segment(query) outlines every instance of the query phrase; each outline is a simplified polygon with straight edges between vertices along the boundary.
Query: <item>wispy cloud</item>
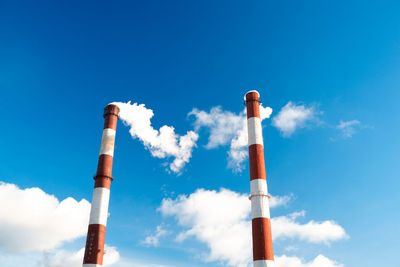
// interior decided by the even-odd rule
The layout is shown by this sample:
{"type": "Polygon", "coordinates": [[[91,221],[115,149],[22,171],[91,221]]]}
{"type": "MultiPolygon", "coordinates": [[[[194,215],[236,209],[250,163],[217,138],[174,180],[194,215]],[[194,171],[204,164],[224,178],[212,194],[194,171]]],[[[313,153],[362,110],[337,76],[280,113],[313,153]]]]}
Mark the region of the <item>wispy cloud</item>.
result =
{"type": "Polygon", "coordinates": [[[141,243],[146,246],[149,246],[158,247],[159,243],[159,239],[163,236],[167,235],[169,233],[160,225],[156,227],[156,229],[155,233],[147,236],[141,243]]]}
{"type": "Polygon", "coordinates": [[[89,218],[90,208],[90,203],[84,199],[79,202],[70,197],[60,201],[55,196],[47,194],[39,188],[34,188],[20,189],[16,185],[0,182],[0,203],[7,203],[4,205],[0,205],[0,247],[9,251],[18,253],[32,251],[44,251],[54,249],[60,246],[64,243],[86,235],[89,218]]]}
{"type": "MultiPolygon", "coordinates": [[[[228,153],[228,167],[233,169],[235,171],[241,171],[243,167],[242,163],[248,157],[247,147],[248,143],[246,117],[245,109],[238,114],[228,111],[223,110],[221,107],[214,107],[208,112],[200,110],[195,108],[187,115],[196,117],[194,124],[196,131],[203,127],[208,128],[210,131],[208,142],[205,147],[208,149],[212,149],[221,146],[229,145],[230,147],[228,153]]],[[[272,109],[268,107],[264,107],[260,106],[260,115],[262,120],[271,117],[272,109]]]]}
{"type": "MultiPolygon", "coordinates": [[[[159,209],[164,216],[171,216],[175,217],[179,225],[185,229],[185,230],[178,234],[176,240],[180,242],[184,241],[187,237],[193,237],[208,246],[209,251],[202,259],[205,261],[221,261],[230,266],[234,266],[247,267],[251,261],[251,239],[250,202],[247,195],[241,194],[225,189],[219,191],[199,189],[188,196],[184,195],[180,195],[175,199],[163,199],[162,203],[159,209]]],[[[272,227],[272,235],[274,239],[282,239],[286,238],[297,239],[304,242],[321,243],[327,243],[346,238],[347,236],[343,228],[333,221],[328,221],[318,222],[312,221],[302,224],[295,220],[300,216],[304,216],[304,211],[283,216],[271,219],[272,227]]],[[[294,265],[298,260],[292,259],[293,265],[288,265],[282,264],[277,266],[316,266],[311,262],[304,265],[294,265]]],[[[286,201],[276,201],[275,205],[287,203],[286,199],[290,199],[290,197],[280,197],[286,201]]],[[[318,262],[321,261],[317,257],[314,261],[318,262]]]]}
{"type": "Polygon", "coordinates": [[[286,206],[292,199],[293,197],[292,193],[291,195],[277,196],[271,196],[269,202],[271,208],[282,206],[286,206]]]}
{"type": "Polygon", "coordinates": [[[290,252],[297,251],[299,248],[296,246],[288,245],[290,246],[285,247],[285,251],[290,252]]]}
{"type": "Polygon", "coordinates": [[[278,129],[281,133],[283,137],[290,137],[297,129],[302,128],[306,126],[308,122],[313,121],[316,117],[316,110],[314,106],[309,106],[298,104],[297,106],[294,102],[289,101],[279,112],[276,116],[273,117],[272,121],[272,125],[278,129]]]}
{"type": "Polygon", "coordinates": [[[192,151],[196,144],[199,135],[193,131],[188,131],[185,135],[181,136],[175,133],[174,127],[165,125],[158,130],[154,129],[151,124],[151,120],[154,115],[153,110],[146,108],[144,104],[114,102],[120,109],[120,119],[130,128],[129,132],[133,138],[138,138],[150,152],[152,156],[159,158],[164,158],[173,157],[174,159],[169,165],[169,169],[178,174],[187,162],[188,163],[192,155],[192,151]]]}
{"type": "Polygon", "coordinates": [[[345,138],[349,138],[353,136],[356,132],[357,128],[358,128],[361,126],[361,122],[359,120],[355,120],[345,121],[340,120],[340,122],[336,127],[337,129],[341,131],[341,135],[345,138]]]}
{"type": "Polygon", "coordinates": [[[294,256],[289,256],[291,257],[284,255],[275,257],[276,266],[279,267],[343,267],[344,265],[338,263],[320,254],[310,262],[306,262],[304,263],[302,259],[299,258],[294,256]]]}

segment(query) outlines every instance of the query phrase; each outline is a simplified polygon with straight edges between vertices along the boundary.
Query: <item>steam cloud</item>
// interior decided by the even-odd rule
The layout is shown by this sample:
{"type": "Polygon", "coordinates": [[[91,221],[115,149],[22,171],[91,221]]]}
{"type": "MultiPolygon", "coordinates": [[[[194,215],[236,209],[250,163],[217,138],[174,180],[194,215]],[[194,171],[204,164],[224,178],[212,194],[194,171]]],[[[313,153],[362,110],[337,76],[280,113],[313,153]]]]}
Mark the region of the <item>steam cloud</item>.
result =
{"type": "Polygon", "coordinates": [[[196,146],[196,142],[199,136],[195,131],[188,131],[185,135],[181,136],[175,133],[174,127],[164,125],[158,130],[154,129],[151,124],[151,120],[154,115],[153,110],[146,108],[144,104],[115,102],[111,103],[116,105],[120,108],[120,113],[119,115],[124,124],[130,127],[129,132],[133,138],[138,138],[150,152],[154,157],[163,158],[174,157],[174,159],[169,165],[169,169],[178,174],[187,162],[188,163],[192,155],[192,149],[196,146]]]}
{"type": "MultiPolygon", "coordinates": [[[[210,131],[208,142],[205,148],[212,149],[230,143],[230,148],[228,152],[228,167],[233,169],[234,171],[239,172],[243,169],[243,162],[247,157],[247,147],[248,143],[247,130],[246,110],[244,110],[238,114],[223,110],[218,106],[211,108],[210,112],[199,110],[195,108],[188,114],[196,117],[194,124],[196,130],[198,130],[202,127],[208,128],[210,131]]],[[[260,115],[262,120],[269,118],[272,113],[272,108],[260,106],[260,115]]]]}

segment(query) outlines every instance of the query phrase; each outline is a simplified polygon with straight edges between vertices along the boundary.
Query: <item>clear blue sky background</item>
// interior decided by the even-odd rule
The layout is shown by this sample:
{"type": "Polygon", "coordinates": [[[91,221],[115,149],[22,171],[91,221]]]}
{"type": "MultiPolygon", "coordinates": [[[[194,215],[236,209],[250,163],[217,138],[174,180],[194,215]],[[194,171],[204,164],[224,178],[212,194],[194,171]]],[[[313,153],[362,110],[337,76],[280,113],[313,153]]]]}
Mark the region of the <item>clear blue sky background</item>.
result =
{"type": "MultiPolygon", "coordinates": [[[[321,220],[333,219],[343,226],[350,238],[330,245],[304,245],[296,254],[309,260],[321,253],[349,267],[399,266],[398,258],[400,231],[399,197],[400,71],[400,1],[85,1],[3,1],[0,6],[0,101],[2,110],[0,140],[0,179],[24,188],[37,186],[61,199],[68,197],[91,199],[103,122],[102,109],[107,103],[115,101],[144,103],[156,113],[152,121],[155,129],[165,124],[174,126],[180,135],[193,128],[192,120],[186,116],[194,107],[205,110],[217,105],[237,113],[243,109],[243,95],[249,89],[259,88],[264,106],[271,106],[275,114],[289,101],[318,105],[322,125],[300,130],[289,138],[283,138],[267,119],[264,123],[264,136],[270,192],[275,195],[294,194],[296,199],[287,207],[273,212],[272,217],[304,209],[308,219],[321,220]],[[340,120],[359,120],[365,126],[349,139],[337,138],[339,132],[333,128],[340,120]]],[[[180,176],[166,173],[161,160],[152,158],[139,141],[131,138],[125,126],[119,122],[115,156],[107,243],[117,246],[123,256],[178,266],[187,266],[185,262],[194,261],[195,266],[218,266],[216,262],[206,263],[194,260],[190,250],[205,249],[204,245],[194,241],[185,249],[174,243],[163,243],[157,248],[146,248],[139,242],[163,220],[156,210],[165,196],[163,190],[177,194],[190,194],[198,188],[217,189],[224,187],[242,193],[249,192],[249,177],[247,168],[239,175],[226,168],[226,148],[206,151],[207,133],[202,131],[191,161],[180,176]]],[[[72,244],[78,248],[84,246],[83,238],[72,244]]]]}

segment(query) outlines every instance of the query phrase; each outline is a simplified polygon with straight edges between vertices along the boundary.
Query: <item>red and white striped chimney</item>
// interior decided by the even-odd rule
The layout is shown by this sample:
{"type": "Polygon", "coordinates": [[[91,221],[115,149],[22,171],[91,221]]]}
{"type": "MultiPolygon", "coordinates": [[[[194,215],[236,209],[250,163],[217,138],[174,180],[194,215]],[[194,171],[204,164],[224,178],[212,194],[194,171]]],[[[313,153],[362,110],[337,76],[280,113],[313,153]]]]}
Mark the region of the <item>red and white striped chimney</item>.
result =
{"type": "Polygon", "coordinates": [[[274,258],[273,254],[270,215],[269,204],[269,196],[267,188],[264,154],[262,130],[259,105],[260,105],[259,94],[257,91],[248,91],[245,96],[245,100],[247,111],[248,143],[250,172],[251,193],[250,197],[252,214],[252,228],[253,250],[253,267],[274,267],[274,258]]]}
{"type": "Polygon", "coordinates": [[[89,223],[88,231],[83,262],[83,267],[99,267],[103,265],[103,260],[105,237],[105,233],[108,214],[108,210],[110,193],[110,186],[113,179],[112,176],[112,169],[114,148],[116,129],[118,119],[119,109],[116,105],[110,104],[104,108],[104,119],[105,119],[100,151],[97,170],[96,174],[94,178],[95,182],[91,209],[89,223]]]}

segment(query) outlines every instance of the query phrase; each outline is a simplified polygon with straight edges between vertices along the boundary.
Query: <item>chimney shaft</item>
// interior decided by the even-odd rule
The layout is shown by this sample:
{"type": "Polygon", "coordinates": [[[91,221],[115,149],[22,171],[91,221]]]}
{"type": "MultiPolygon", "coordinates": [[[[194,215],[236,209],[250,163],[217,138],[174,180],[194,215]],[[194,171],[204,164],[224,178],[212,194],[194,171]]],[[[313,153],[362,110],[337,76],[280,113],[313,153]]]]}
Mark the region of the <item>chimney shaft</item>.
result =
{"type": "Polygon", "coordinates": [[[105,233],[108,214],[108,209],[110,193],[110,186],[113,179],[112,176],[112,169],[114,148],[116,129],[119,111],[119,109],[116,105],[108,104],[104,110],[104,119],[105,119],[97,170],[96,174],[94,178],[95,182],[92,203],[87,237],[83,262],[83,267],[99,267],[103,265],[103,260],[105,237],[105,233]]]}
{"type": "Polygon", "coordinates": [[[259,106],[259,93],[256,91],[249,91],[245,97],[247,112],[248,142],[249,155],[250,175],[251,193],[250,197],[252,214],[252,229],[253,251],[253,267],[274,267],[274,260],[272,244],[271,225],[270,221],[269,200],[269,196],[267,188],[264,154],[262,130],[259,106]]]}

